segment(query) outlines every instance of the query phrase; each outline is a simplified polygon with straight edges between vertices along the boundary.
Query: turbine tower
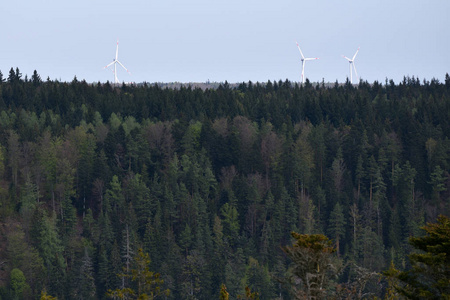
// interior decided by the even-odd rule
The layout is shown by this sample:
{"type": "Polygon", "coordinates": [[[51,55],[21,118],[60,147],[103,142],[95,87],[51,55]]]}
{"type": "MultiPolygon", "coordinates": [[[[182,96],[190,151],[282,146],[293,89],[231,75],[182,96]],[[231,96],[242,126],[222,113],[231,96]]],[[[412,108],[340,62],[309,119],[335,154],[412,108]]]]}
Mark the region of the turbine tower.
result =
{"type": "Polygon", "coordinates": [[[123,68],[131,75],[131,73],[125,67],[118,59],[118,48],[119,42],[117,39],[116,55],[112,62],[103,68],[105,69],[111,66],[112,65],[114,65],[114,69],[112,71],[114,74],[114,84],[117,85],[119,84],[119,80],[117,76],[117,64],[118,64],[123,68]]]}
{"type": "Polygon", "coordinates": [[[301,55],[302,69],[302,76],[301,74],[302,79],[300,80],[302,80],[302,84],[304,84],[305,80],[304,72],[305,66],[305,62],[311,60],[316,60],[320,58],[305,58],[300,48],[298,43],[296,42],[298,48],[301,55]]]}
{"type": "Polygon", "coordinates": [[[351,59],[343,55],[341,56],[344,57],[347,61],[348,59],[349,65],[350,77],[350,81],[352,85],[352,64],[356,76],[358,79],[358,77],[355,64],[354,61],[358,52],[360,48],[359,46],[357,50],[357,51],[351,59]]]}

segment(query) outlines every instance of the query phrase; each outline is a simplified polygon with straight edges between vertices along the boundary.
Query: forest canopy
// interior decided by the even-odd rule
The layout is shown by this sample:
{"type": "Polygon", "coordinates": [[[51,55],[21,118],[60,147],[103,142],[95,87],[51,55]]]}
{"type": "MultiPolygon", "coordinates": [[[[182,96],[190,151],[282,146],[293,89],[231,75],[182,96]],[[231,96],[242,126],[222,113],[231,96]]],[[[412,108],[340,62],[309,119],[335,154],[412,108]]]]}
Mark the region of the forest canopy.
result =
{"type": "MultiPolygon", "coordinates": [[[[361,269],[379,274],[393,262],[398,269],[409,269],[407,257],[412,249],[408,238],[422,235],[420,228],[428,222],[434,222],[439,214],[449,215],[450,185],[450,78],[447,73],[444,83],[407,77],[397,85],[393,81],[353,84],[313,85],[308,81],[303,85],[288,81],[249,82],[231,86],[226,82],[213,89],[185,86],[173,89],[153,84],[115,86],[109,83],[65,82],[42,80],[36,70],[30,79],[11,67],[8,77],[0,73],[0,295],[4,299],[20,298],[31,299],[43,294],[63,299],[106,299],[107,292],[128,288],[138,292],[140,280],[131,280],[132,270],[144,270],[157,277],[161,294],[168,299],[219,299],[222,287],[232,300],[250,290],[261,299],[290,298],[290,290],[285,281],[291,261],[282,248],[292,244],[291,232],[324,235],[330,239],[337,258],[343,260],[343,271],[332,281],[336,284],[347,282],[361,269]]],[[[385,289],[369,282],[364,287],[364,292],[380,296],[385,289]]]]}

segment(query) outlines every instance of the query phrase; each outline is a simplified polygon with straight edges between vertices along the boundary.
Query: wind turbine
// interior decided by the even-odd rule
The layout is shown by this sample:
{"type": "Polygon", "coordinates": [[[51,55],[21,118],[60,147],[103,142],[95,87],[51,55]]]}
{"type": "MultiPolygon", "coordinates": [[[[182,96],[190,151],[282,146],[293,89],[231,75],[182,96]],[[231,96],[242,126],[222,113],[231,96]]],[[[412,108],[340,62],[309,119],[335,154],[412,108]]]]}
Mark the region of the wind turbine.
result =
{"type": "Polygon", "coordinates": [[[352,85],[352,64],[356,76],[358,79],[358,77],[355,64],[354,61],[357,54],[360,48],[359,46],[357,50],[352,59],[342,55],[342,57],[348,60],[349,64],[350,76],[350,81],[352,85]]]}
{"type": "Polygon", "coordinates": [[[302,80],[302,84],[304,84],[305,80],[304,72],[305,66],[305,62],[311,60],[316,60],[320,58],[305,58],[300,48],[298,43],[296,42],[298,48],[300,52],[302,59],[301,57],[302,67],[302,76],[301,74],[302,80]]]}
{"type": "Polygon", "coordinates": [[[114,65],[114,71],[113,69],[114,77],[114,83],[115,85],[119,84],[119,81],[117,75],[117,64],[118,64],[123,68],[131,75],[131,73],[125,67],[118,59],[118,48],[119,42],[117,39],[116,55],[112,62],[103,68],[105,69],[111,66],[112,65],[114,65]]]}

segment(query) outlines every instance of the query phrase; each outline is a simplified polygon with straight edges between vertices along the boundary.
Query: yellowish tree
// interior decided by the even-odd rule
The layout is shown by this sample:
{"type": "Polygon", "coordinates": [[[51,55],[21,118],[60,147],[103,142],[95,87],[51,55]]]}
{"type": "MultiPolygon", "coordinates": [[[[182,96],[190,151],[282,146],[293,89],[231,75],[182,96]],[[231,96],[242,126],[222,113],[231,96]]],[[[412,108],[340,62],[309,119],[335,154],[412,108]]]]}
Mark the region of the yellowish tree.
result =
{"type": "Polygon", "coordinates": [[[40,300],[57,300],[57,297],[53,297],[53,296],[47,294],[46,290],[44,289],[41,293],[41,295],[40,300]]]}
{"type": "Polygon", "coordinates": [[[222,283],[219,297],[219,300],[229,300],[229,292],[228,294],[227,289],[224,283],[223,285],[222,283]]]}
{"type": "Polygon", "coordinates": [[[295,240],[292,246],[286,246],[281,248],[292,261],[291,265],[289,269],[287,278],[291,288],[291,291],[295,299],[323,299],[328,298],[326,294],[330,276],[337,273],[339,260],[335,260],[333,255],[336,251],[331,242],[327,237],[321,234],[300,234],[294,232],[290,233],[295,240]]]}
{"type": "Polygon", "coordinates": [[[138,249],[138,251],[134,258],[134,268],[131,269],[131,274],[119,274],[118,277],[129,277],[134,284],[134,288],[126,287],[121,289],[111,290],[107,291],[107,296],[113,299],[129,299],[152,300],[159,296],[166,295],[167,297],[170,293],[169,289],[164,290],[162,289],[163,281],[160,274],[149,270],[150,259],[148,253],[144,253],[142,249],[138,249]]]}

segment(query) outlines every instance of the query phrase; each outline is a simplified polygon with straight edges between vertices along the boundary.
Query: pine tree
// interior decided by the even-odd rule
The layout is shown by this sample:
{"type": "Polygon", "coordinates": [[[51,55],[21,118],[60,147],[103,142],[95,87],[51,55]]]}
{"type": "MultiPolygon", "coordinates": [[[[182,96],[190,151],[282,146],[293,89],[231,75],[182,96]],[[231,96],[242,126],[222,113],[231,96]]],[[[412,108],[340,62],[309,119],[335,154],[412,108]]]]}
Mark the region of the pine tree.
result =
{"type": "Polygon", "coordinates": [[[346,169],[341,148],[339,148],[337,152],[336,157],[333,161],[332,166],[332,170],[331,170],[335,188],[336,188],[337,193],[338,197],[342,191],[343,179],[344,173],[346,169]]]}
{"type": "Polygon", "coordinates": [[[119,277],[126,277],[130,279],[133,284],[133,288],[128,287],[114,290],[108,290],[107,296],[114,299],[134,299],[151,300],[161,296],[169,296],[170,292],[169,290],[163,290],[162,287],[163,281],[160,274],[149,270],[150,259],[148,254],[143,252],[142,248],[139,248],[136,255],[133,258],[134,264],[133,268],[129,270],[131,272],[119,274],[119,277]]]}
{"type": "Polygon", "coordinates": [[[450,220],[447,216],[440,215],[437,220],[437,223],[429,223],[421,229],[425,230],[426,235],[422,237],[412,237],[409,241],[414,248],[421,251],[413,253],[409,256],[412,265],[412,269],[392,274],[387,274],[400,280],[397,288],[402,295],[412,299],[446,299],[450,297],[450,283],[448,279],[450,278],[450,220]]]}
{"type": "Polygon", "coordinates": [[[95,299],[96,292],[96,288],[93,270],[93,266],[92,261],[89,255],[87,247],[85,248],[79,271],[77,280],[75,282],[76,285],[74,291],[74,299],[95,299]]]}
{"type": "Polygon", "coordinates": [[[40,75],[38,74],[36,70],[35,69],[31,78],[31,80],[33,84],[33,85],[37,86],[41,84],[42,82],[40,75]]]}
{"type": "Polygon", "coordinates": [[[16,79],[16,75],[14,70],[11,66],[11,68],[9,72],[8,81],[10,84],[14,83],[16,79]]]}
{"type": "Polygon", "coordinates": [[[237,210],[234,206],[233,204],[225,203],[221,209],[221,214],[223,218],[222,222],[224,227],[224,233],[229,242],[232,244],[234,243],[236,239],[239,234],[240,226],[238,218],[238,214],[237,210]]]}
{"type": "Polygon", "coordinates": [[[109,280],[110,276],[110,270],[111,268],[107,253],[104,246],[98,246],[100,247],[98,251],[99,251],[97,261],[97,266],[96,277],[98,284],[96,285],[97,289],[98,295],[104,295],[108,289],[111,289],[115,287],[110,283],[113,283],[109,280]]]}
{"type": "Polygon", "coordinates": [[[434,169],[434,170],[430,175],[431,180],[430,184],[432,185],[432,196],[433,204],[436,205],[439,203],[440,196],[440,192],[444,191],[446,190],[444,182],[445,178],[443,174],[444,172],[441,167],[438,164],[434,169]]]}
{"type": "Polygon", "coordinates": [[[341,237],[344,237],[345,233],[345,223],[346,225],[345,219],[341,205],[337,202],[333,209],[333,211],[331,212],[329,220],[330,220],[329,224],[328,231],[331,237],[334,237],[335,241],[335,246],[337,251],[337,255],[339,256],[340,248],[340,243],[341,237]]]}
{"type": "Polygon", "coordinates": [[[263,266],[259,264],[258,260],[251,257],[249,257],[248,263],[245,269],[245,273],[244,277],[241,282],[241,285],[254,291],[261,296],[261,299],[273,299],[274,295],[274,286],[270,276],[269,271],[267,266],[263,266]]]}
{"type": "Polygon", "coordinates": [[[50,291],[55,294],[62,295],[65,289],[65,279],[66,273],[65,271],[66,265],[63,254],[63,247],[56,228],[56,219],[55,215],[49,217],[45,212],[38,226],[39,237],[38,235],[37,239],[39,242],[39,251],[42,258],[43,258],[44,264],[47,270],[47,280],[50,291]]]}
{"type": "MultiPolygon", "coordinates": [[[[110,183],[110,188],[106,190],[106,193],[104,202],[104,206],[103,210],[111,214],[112,218],[122,219],[125,211],[125,199],[123,194],[121,185],[119,181],[118,176],[114,175],[110,183]]],[[[116,225],[116,230],[118,229],[116,225]]]]}

